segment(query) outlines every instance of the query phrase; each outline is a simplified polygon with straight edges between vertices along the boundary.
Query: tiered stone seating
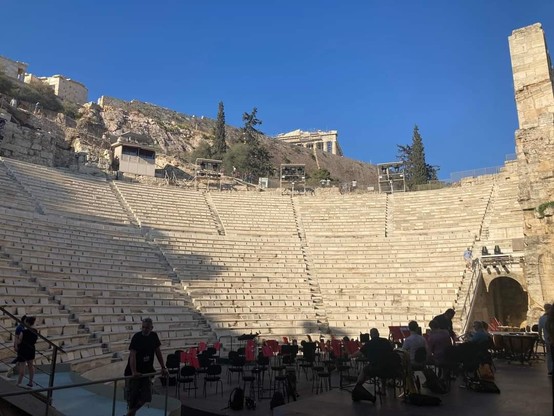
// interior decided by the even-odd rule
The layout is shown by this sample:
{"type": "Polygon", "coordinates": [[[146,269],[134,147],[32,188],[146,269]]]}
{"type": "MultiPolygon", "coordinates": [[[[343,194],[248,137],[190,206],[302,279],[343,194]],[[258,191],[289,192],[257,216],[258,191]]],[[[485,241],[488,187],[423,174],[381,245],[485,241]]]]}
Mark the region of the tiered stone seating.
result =
{"type": "MultiPolygon", "coordinates": [[[[173,286],[157,249],[145,242],[139,231],[128,227],[119,227],[102,224],[89,224],[82,222],[4,210],[2,214],[0,244],[12,261],[17,261],[47,292],[64,307],[66,315],[65,320],[57,316],[49,316],[44,322],[47,335],[76,335],[84,332],[97,343],[70,350],[74,353],[61,357],[77,365],[93,365],[110,359],[114,352],[127,350],[130,336],[140,328],[140,319],[149,315],[155,322],[156,330],[163,333],[163,348],[176,350],[213,337],[201,318],[185,300],[186,295],[173,286]],[[68,321],[67,311],[72,315],[68,321]]],[[[77,343],[73,338],[69,343],[77,343]]]]}
{"type": "Polygon", "coordinates": [[[183,286],[199,310],[206,318],[218,336],[236,336],[251,332],[259,332],[261,337],[288,336],[303,336],[308,333],[317,333],[315,310],[312,304],[310,287],[298,237],[271,236],[261,237],[235,236],[202,236],[190,234],[171,233],[155,240],[163,247],[164,253],[181,279],[183,286]]]}
{"type": "Polygon", "coordinates": [[[335,236],[350,235],[384,236],[386,225],[386,196],[378,194],[351,194],[349,195],[326,195],[307,198],[297,198],[293,201],[298,204],[304,230],[314,238],[318,236],[322,238],[329,235],[335,236]]]}
{"type": "Polygon", "coordinates": [[[95,178],[88,175],[81,175],[64,172],[60,170],[32,164],[12,159],[5,158],[3,162],[25,188],[38,202],[47,214],[55,214],[89,221],[121,224],[129,222],[126,213],[115,196],[105,179],[95,178]]]}
{"type": "Polygon", "coordinates": [[[0,193],[1,191],[0,206],[2,207],[16,209],[23,211],[35,211],[35,205],[31,198],[23,192],[20,185],[8,175],[8,170],[4,163],[3,158],[0,158],[0,193]]]}
{"type": "Polygon", "coordinates": [[[131,334],[139,330],[141,317],[152,316],[166,350],[180,349],[214,337],[203,321],[207,319],[216,334],[224,337],[259,331],[262,338],[295,337],[318,333],[318,321],[326,317],[333,334],[354,337],[374,326],[386,332],[388,325],[403,325],[413,318],[425,324],[435,315],[454,305],[461,285],[465,265],[461,255],[483,228],[487,228],[491,242],[514,237],[521,224],[521,213],[514,200],[516,172],[507,170],[494,180],[477,180],[441,190],[389,195],[355,194],[290,198],[274,193],[202,193],[191,190],[116,182],[116,193],[104,182],[6,159],[0,166],[0,190],[8,190],[9,199],[0,198],[0,250],[27,273],[12,276],[14,264],[5,263],[7,280],[0,282],[0,301],[13,307],[17,314],[37,311],[40,329],[69,348],[64,360],[76,363],[101,362],[116,352],[125,354],[131,334]],[[122,224],[128,220],[118,197],[155,239],[147,243],[139,230],[122,224]],[[33,196],[29,199],[6,173],[6,165],[33,196]],[[33,198],[41,204],[48,215],[35,214],[33,198]],[[171,271],[176,273],[182,285],[173,284],[171,271]],[[484,220],[492,212],[488,227],[484,220]],[[27,209],[15,210],[19,203],[27,209]]]}
{"type": "Polygon", "coordinates": [[[210,195],[226,233],[230,235],[240,235],[261,236],[270,235],[297,236],[297,230],[290,197],[285,197],[275,193],[216,193],[210,195]]]}
{"type": "Polygon", "coordinates": [[[132,184],[119,181],[114,183],[141,225],[158,229],[176,230],[199,233],[216,234],[218,229],[210,212],[204,195],[197,191],[171,187],[158,187],[150,185],[132,184]]]}
{"type": "Polygon", "coordinates": [[[311,241],[308,234],[311,269],[317,277],[331,331],[338,335],[353,337],[366,332],[373,326],[385,331],[389,325],[405,325],[413,318],[427,324],[432,317],[453,305],[462,279],[463,265],[459,257],[468,239],[454,239],[450,236],[433,240],[422,236],[376,237],[324,238],[311,241]]]}
{"type": "MultiPolygon", "coordinates": [[[[77,325],[71,322],[68,310],[63,310],[61,306],[50,299],[49,295],[18,266],[8,256],[4,255],[0,259],[0,303],[9,312],[19,317],[26,315],[36,316],[37,320],[35,326],[42,335],[48,336],[52,342],[70,351],[79,348],[75,346],[89,344],[90,334],[79,333],[77,325]]],[[[8,315],[0,314],[0,326],[11,331],[5,332],[3,342],[4,348],[0,349],[0,361],[11,360],[16,353],[12,350],[14,322],[8,315]]],[[[37,359],[39,363],[46,362],[50,352],[46,343],[41,341],[38,346],[40,350],[46,352],[45,356],[39,355],[37,359]]]]}
{"type": "Polygon", "coordinates": [[[493,182],[492,177],[491,180],[482,180],[462,186],[457,186],[436,190],[418,192],[396,193],[390,196],[394,200],[393,216],[394,220],[393,227],[395,233],[408,232],[425,232],[429,234],[453,232],[465,232],[472,236],[478,235],[487,204],[490,198],[493,182]]]}

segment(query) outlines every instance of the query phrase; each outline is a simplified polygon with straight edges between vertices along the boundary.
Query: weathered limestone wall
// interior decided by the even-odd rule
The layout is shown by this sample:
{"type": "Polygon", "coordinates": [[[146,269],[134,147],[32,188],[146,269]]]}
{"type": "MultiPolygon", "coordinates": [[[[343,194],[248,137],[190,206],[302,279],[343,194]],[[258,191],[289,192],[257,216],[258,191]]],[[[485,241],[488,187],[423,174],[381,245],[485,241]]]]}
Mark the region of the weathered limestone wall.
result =
{"type": "Polygon", "coordinates": [[[6,75],[12,78],[19,79],[17,80],[23,81],[24,76],[27,69],[28,64],[21,62],[12,60],[8,58],[0,56],[0,72],[2,72],[6,75]]]}
{"type": "Polygon", "coordinates": [[[79,104],[83,104],[87,102],[88,96],[88,89],[81,83],[61,75],[54,75],[50,77],[41,78],[45,83],[53,87],[56,95],[63,99],[79,104]]]}
{"type": "Polygon", "coordinates": [[[66,141],[67,131],[72,130],[64,116],[60,114],[55,122],[43,117],[38,117],[28,112],[10,107],[1,111],[9,121],[4,126],[0,143],[0,156],[12,157],[40,165],[65,167],[74,169],[78,169],[79,163],[83,162],[75,152],[74,146],[70,141],[66,141]]]}
{"type": "Polygon", "coordinates": [[[554,74],[541,24],[536,24],[514,31],[509,39],[516,101],[519,123],[519,128],[515,133],[519,183],[519,201],[524,213],[525,257],[524,271],[529,297],[529,318],[535,320],[540,315],[543,302],[554,300],[554,223],[551,216],[539,217],[535,208],[546,202],[554,201],[554,93],[553,82],[554,74]]]}
{"type": "Polygon", "coordinates": [[[541,25],[539,23],[520,29],[514,30],[509,38],[515,93],[520,129],[528,128],[539,124],[539,120],[542,115],[554,113],[554,92],[552,82],[552,69],[545,38],[541,25]]]}

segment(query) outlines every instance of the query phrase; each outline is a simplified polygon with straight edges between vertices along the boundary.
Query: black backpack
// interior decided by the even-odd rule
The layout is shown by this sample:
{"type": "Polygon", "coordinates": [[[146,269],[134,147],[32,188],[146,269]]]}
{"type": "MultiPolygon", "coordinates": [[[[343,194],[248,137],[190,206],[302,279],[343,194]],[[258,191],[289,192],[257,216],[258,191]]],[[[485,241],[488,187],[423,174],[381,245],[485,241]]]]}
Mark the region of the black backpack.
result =
{"type": "Polygon", "coordinates": [[[407,395],[406,399],[408,403],[418,406],[437,406],[441,404],[441,399],[437,397],[416,393],[411,393],[407,395]]]}
{"type": "Polygon", "coordinates": [[[293,370],[293,372],[287,372],[287,379],[286,390],[289,401],[291,396],[295,402],[296,401],[298,396],[297,389],[297,383],[296,374],[293,370]]]}
{"type": "Polygon", "coordinates": [[[270,409],[273,410],[274,408],[285,404],[285,399],[283,394],[281,391],[277,390],[278,391],[275,391],[271,399],[270,404],[270,409]]]}
{"type": "Polygon", "coordinates": [[[440,379],[432,369],[428,368],[424,368],[423,371],[426,381],[426,387],[432,392],[438,394],[443,394],[448,393],[449,390],[447,385],[444,381],[440,379]]]}
{"type": "Polygon", "coordinates": [[[231,391],[229,399],[229,408],[233,410],[242,410],[244,406],[244,397],[245,399],[244,391],[240,387],[236,387],[231,391]]]}

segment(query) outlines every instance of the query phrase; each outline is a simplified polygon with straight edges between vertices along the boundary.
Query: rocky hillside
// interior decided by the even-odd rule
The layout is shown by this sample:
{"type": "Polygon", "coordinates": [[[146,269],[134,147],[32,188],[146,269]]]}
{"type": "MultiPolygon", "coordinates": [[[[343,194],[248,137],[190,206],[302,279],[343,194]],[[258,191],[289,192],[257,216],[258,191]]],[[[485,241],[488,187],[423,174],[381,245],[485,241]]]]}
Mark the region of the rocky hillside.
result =
{"type": "MultiPolygon", "coordinates": [[[[109,148],[122,133],[131,132],[139,135],[140,141],[155,148],[158,155],[157,160],[158,168],[168,168],[172,166],[185,173],[191,170],[190,159],[191,153],[212,134],[216,120],[190,116],[157,106],[137,101],[128,102],[103,96],[99,105],[88,103],[80,109],[77,117],[73,118],[63,114],[44,110],[39,114],[33,114],[31,103],[20,103],[18,110],[4,104],[0,111],[8,121],[4,127],[0,144],[0,155],[17,158],[40,164],[90,172],[107,170],[109,165],[109,148]]],[[[327,169],[336,184],[356,180],[360,188],[376,185],[376,170],[374,166],[347,158],[332,155],[319,151],[315,152],[296,146],[292,146],[264,137],[262,141],[271,154],[273,165],[277,167],[282,163],[294,163],[305,164],[308,176],[318,169],[327,169]]],[[[227,126],[228,145],[232,145],[240,136],[240,130],[235,127],[227,126]]],[[[10,97],[4,96],[4,103],[9,102],[10,97]]]]}

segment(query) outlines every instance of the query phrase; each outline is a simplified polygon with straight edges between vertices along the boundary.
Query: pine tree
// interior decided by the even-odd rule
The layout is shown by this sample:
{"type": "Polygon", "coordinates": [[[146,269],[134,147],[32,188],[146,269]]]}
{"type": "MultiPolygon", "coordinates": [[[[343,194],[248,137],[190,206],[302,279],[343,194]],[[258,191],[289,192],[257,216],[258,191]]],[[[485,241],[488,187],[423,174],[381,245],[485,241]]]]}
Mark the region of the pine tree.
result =
{"type": "Polygon", "coordinates": [[[222,159],[227,151],[226,137],[225,126],[225,118],[224,105],[222,101],[220,101],[218,107],[218,111],[216,125],[214,129],[214,140],[212,150],[215,158],[222,159]]]}
{"type": "Polygon", "coordinates": [[[242,129],[243,137],[243,141],[248,144],[254,144],[258,142],[258,136],[263,133],[256,129],[256,126],[262,124],[261,120],[257,119],[257,109],[258,108],[254,107],[251,113],[244,112],[242,118],[245,124],[242,129]]]}
{"type": "Polygon", "coordinates": [[[404,163],[406,185],[409,190],[415,189],[416,185],[425,184],[432,180],[437,180],[438,167],[430,165],[426,163],[424,146],[422,138],[419,132],[419,128],[416,124],[414,127],[411,145],[398,145],[398,156],[404,163]]]}
{"type": "Polygon", "coordinates": [[[243,138],[242,143],[238,143],[231,147],[225,156],[224,163],[226,170],[235,167],[246,180],[254,181],[259,177],[268,176],[273,170],[271,163],[271,156],[269,152],[260,142],[259,137],[262,133],[255,128],[258,125],[262,124],[262,120],[257,119],[257,110],[255,107],[251,113],[243,113],[244,128],[242,128],[243,138]]]}

